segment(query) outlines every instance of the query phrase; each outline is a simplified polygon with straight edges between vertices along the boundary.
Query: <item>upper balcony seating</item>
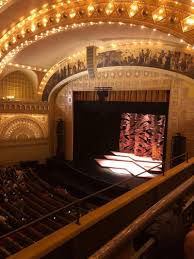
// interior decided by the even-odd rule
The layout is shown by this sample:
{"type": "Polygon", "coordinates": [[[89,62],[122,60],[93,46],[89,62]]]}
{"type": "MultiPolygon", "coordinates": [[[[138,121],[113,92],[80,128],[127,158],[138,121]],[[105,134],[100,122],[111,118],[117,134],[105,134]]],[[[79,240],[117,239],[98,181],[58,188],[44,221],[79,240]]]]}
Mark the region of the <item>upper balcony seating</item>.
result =
{"type": "MultiPolygon", "coordinates": [[[[18,168],[9,167],[0,169],[0,259],[5,258],[15,253],[41,239],[47,235],[76,220],[76,208],[72,208],[67,210],[63,210],[34,224],[29,223],[40,218],[75,201],[77,198],[72,196],[64,189],[60,187],[54,188],[41,179],[30,169],[22,170],[18,168]],[[16,230],[21,227],[24,227],[22,229],[16,230]]],[[[81,215],[85,214],[91,209],[96,208],[91,204],[85,203],[80,210],[81,215]]]]}
{"type": "MultiPolygon", "coordinates": [[[[76,205],[63,209],[58,212],[54,212],[54,211],[62,208],[76,201],[78,198],[69,193],[66,189],[59,186],[54,187],[43,180],[30,168],[21,169],[16,167],[0,168],[0,259],[5,258],[15,253],[41,239],[68,224],[76,221],[78,213],[81,216],[119,195],[120,190],[112,190],[111,195],[100,196],[92,198],[89,202],[83,202],[79,210],[76,205]]],[[[103,188],[107,187],[107,183],[104,183],[80,173],[74,172],[68,177],[57,182],[67,183],[67,186],[74,194],[83,192],[85,196],[103,188]],[[79,184],[79,181],[84,184],[79,184]]]]}

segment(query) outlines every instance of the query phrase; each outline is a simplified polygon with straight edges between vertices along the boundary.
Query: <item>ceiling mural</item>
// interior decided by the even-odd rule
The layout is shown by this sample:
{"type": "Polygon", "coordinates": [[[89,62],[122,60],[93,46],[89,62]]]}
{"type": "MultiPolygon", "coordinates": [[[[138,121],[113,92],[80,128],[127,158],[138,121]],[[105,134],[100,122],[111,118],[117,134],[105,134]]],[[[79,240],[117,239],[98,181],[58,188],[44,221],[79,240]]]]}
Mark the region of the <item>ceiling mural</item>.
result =
{"type": "MultiPolygon", "coordinates": [[[[1,69],[16,54],[25,47],[32,44],[34,42],[57,33],[71,29],[86,27],[88,22],[89,24],[97,23],[102,26],[104,22],[119,22],[122,26],[122,23],[137,24],[157,29],[161,31],[169,33],[183,40],[189,44],[193,44],[193,30],[192,18],[193,6],[192,1],[154,1],[150,0],[144,1],[115,1],[96,1],[92,2],[80,0],[78,1],[59,1],[54,4],[47,3],[40,7],[32,6],[34,7],[28,15],[19,19],[9,27],[9,26],[4,30],[1,39],[1,69]]],[[[39,6],[35,0],[33,4],[39,6]]]]}
{"type": "MultiPolygon", "coordinates": [[[[110,42],[98,47],[97,56],[97,67],[99,68],[103,67],[122,66],[136,66],[153,67],[167,70],[180,73],[192,78],[194,78],[194,51],[181,45],[166,41],[152,40],[148,40],[132,39],[134,40],[112,41],[110,42]]],[[[43,93],[42,99],[47,102],[49,95],[55,86],[60,82],[65,79],[83,71],[86,71],[87,67],[86,62],[86,51],[82,51],[75,54],[65,59],[52,67],[47,73],[39,86],[39,93],[43,93]]]]}
{"type": "Polygon", "coordinates": [[[62,60],[83,50],[86,46],[95,45],[102,47],[112,40],[113,46],[115,41],[127,41],[130,39],[137,42],[139,41],[162,40],[181,45],[191,51],[194,47],[194,0],[133,0],[129,1],[119,0],[108,0],[90,1],[84,0],[74,1],[70,0],[64,1],[60,0],[56,1],[48,0],[29,0],[25,2],[21,0],[13,1],[6,1],[1,1],[3,6],[5,2],[6,9],[2,11],[0,18],[0,26],[1,30],[0,41],[0,75],[8,65],[12,65],[27,69],[34,68],[41,71],[46,74],[47,78],[37,90],[40,98],[44,90],[44,86],[52,75],[55,69],[48,75],[47,70],[49,71],[62,60]]]}

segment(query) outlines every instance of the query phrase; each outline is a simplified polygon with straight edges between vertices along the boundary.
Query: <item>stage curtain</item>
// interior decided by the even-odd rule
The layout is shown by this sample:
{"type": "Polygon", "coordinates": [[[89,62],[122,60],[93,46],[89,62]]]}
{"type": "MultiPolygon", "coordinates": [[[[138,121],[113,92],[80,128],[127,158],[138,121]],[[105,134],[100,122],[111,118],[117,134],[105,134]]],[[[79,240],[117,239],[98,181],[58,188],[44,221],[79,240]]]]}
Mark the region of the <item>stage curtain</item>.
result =
{"type": "MultiPolygon", "coordinates": [[[[108,95],[105,99],[105,101],[110,102],[118,101],[135,102],[165,102],[169,102],[170,91],[166,90],[143,90],[135,91],[131,90],[133,91],[108,91],[108,95]]],[[[79,91],[74,92],[74,101],[98,101],[99,99],[97,91],[79,91]]]]}

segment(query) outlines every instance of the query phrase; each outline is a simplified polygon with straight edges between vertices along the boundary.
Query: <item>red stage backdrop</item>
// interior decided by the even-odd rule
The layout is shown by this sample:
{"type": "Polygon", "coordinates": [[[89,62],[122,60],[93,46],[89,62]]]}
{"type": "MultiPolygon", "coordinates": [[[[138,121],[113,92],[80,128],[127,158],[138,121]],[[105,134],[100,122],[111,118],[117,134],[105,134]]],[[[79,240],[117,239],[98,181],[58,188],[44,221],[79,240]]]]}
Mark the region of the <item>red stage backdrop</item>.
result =
{"type": "Polygon", "coordinates": [[[132,113],[123,113],[121,116],[120,135],[120,139],[119,146],[120,152],[133,153],[138,156],[142,156],[151,157],[156,160],[162,160],[163,154],[164,140],[164,136],[166,119],[165,115],[140,114],[132,113]]]}

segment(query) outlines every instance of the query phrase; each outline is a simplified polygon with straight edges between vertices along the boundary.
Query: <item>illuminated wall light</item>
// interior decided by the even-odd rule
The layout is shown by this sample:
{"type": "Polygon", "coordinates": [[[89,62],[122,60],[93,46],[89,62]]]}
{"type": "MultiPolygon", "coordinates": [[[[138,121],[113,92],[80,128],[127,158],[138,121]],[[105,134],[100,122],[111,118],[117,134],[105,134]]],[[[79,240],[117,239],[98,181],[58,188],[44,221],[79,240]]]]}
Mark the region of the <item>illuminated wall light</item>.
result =
{"type": "Polygon", "coordinates": [[[90,4],[87,9],[88,11],[88,15],[91,16],[95,9],[93,5],[91,4],[90,4]]]}
{"type": "Polygon", "coordinates": [[[100,51],[101,50],[104,50],[104,46],[99,46],[100,51]]]}
{"type": "Polygon", "coordinates": [[[111,15],[112,14],[114,10],[114,6],[112,2],[109,2],[105,10],[105,11],[107,15],[111,15]]]}
{"type": "Polygon", "coordinates": [[[13,37],[12,42],[15,43],[16,41],[16,37],[13,37]]]}
{"type": "Polygon", "coordinates": [[[135,2],[132,4],[131,5],[128,11],[129,18],[130,17],[131,17],[135,16],[139,9],[139,7],[137,3],[135,2]]]}
{"type": "Polygon", "coordinates": [[[48,20],[47,18],[43,18],[42,21],[44,27],[46,27],[48,20]]]}
{"type": "Polygon", "coordinates": [[[194,15],[190,15],[192,16],[189,16],[182,20],[181,23],[182,28],[183,32],[186,32],[194,29],[194,15]]]}
{"type": "Polygon", "coordinates": [[[76,11],[73,9],[72,9],[69,14],[69,16],[71,19],[75,17],[76,15],[76,11]]]}
{"type": "Polygon", "coordinates": [[[4,46],[5,50],[8,50],[8,43],[5,43],[4,46]]]}
{"type": "Polygon", "coordinates": [[[115,49],[117,48],[117,44],[113,43],[112,42],[111,46],[114,50],[115,49]]]}
{"type": "Polygon", "coordinates": [[[37,25],[33,24],[31,26],[31,31],[34,32],[36,30],[36,26],[37,25]]]}
{"type": "MultiPolygon", "coordinates": [[[[7,54],[4,57],[0,64],[1,69],[0,70],[0,74],[4,68],[9,61],[11,61],[12,58],[25,47],[28,46],[37,40],[41,39],[52,33],[52,30],[48,30],[45,34],[45,32],[40,34],[38,37],[34,37],[33,40],[29,41],[25,41],[25,43],[22,43],[18,46],[12,51],[11,51],[7,54]]],[[[82,23],[81,25],[83,24],[83,26],[87,26],[91,25],[91,23],[82,23]]],[[[105,24],[102,22],[98,22],[96,23],[92,23],[95,24],[105,24]]],[[[60,25],[60,30],[65,30],[65,27],[61,27],[60,25]]],[[[55,33],[57,33],[59,29],[57,29],[56,28],[55,33]]],[[[76,26],[78,26],[78,24],[73,24],[76,26]]],[[[132,23],[130,26],[134,26],[132,23]]],[[[71,26],[66,27],[69,28],[71,28],[71,26]]],[[[74,28],[73,26],[72,28],[74,28]]],[[[46,17],[45,18],[46,20],[46,17]]]]}
{"type": "Polygon", "coordinates": [[[153,20],[156,22],[158,22],[162,20],[166,17],[166,12],[165,7],[161,6],[163,7],[160,7],[154,11],[152,13],[153,20]]]}
{"type": "Polygon", "coordinates": [[[59,22],[61,18],[61,14],[59,13],[57,13],[56,16],[56,21],[59,22]]]}

